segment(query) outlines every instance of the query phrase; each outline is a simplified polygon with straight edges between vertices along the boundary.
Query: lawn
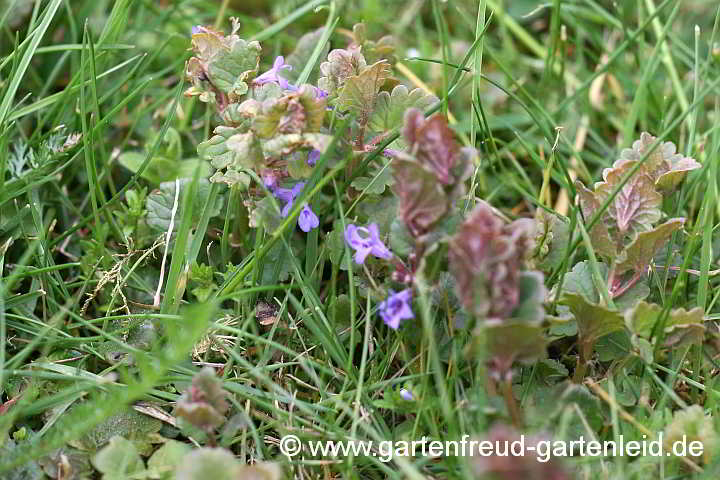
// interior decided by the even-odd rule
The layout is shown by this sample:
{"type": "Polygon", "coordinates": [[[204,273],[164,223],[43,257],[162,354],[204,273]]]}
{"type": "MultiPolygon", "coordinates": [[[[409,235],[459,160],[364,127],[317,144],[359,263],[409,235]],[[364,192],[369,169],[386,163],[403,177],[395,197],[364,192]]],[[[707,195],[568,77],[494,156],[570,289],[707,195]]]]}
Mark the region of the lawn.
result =
{"type": "Polygon", "coordinates": [[[716,0],[267,0],[0,0],[0,479],[497,479],[714,479],[720,477],[720,330],[720,194],[720,9],[716,0]]]}

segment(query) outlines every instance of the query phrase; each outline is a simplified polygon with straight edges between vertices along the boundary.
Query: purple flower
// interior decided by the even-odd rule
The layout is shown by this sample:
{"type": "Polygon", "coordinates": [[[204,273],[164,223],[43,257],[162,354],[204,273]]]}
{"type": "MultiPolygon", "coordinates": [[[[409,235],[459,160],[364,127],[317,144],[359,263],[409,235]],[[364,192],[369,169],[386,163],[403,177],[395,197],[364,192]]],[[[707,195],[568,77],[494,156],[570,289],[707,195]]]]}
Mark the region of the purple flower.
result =
{"type": "Polygon", "coordinates": [[[297,196],[301,193],[305,185],[305,182],[299,182],[290,189],[277,186],[277,181],[274,184],[268,185],[267,179],[264,183],[276,198],[285,203],[281,213],[283,217],[286,217],[292,207],[292,204],[297,196]]]}
{"type": "Polygon", "coordinates": [[[377,224],[371,223],[367,228],[363,227],[358,227],[352,224],[347,225],[345,232],[345,239],[348,245],[356,251],[354,258],[357,264],[363,264],[367,256],[371,254],[379,258],[388,259],[392,258],[392,254],[380,239],[377,224]]]}
{"type": "Polygon", "coordinates": [[[410,288],[397,293],[391,290],[387,299],[379,304],[379,313],[385,324],[394,329],[398,328],[402,320],[415,318],[411,308],[412,292],[410,288]]]}
{"type": "Polygon", "coordinates": [[[307,233],[311,230],[319,226],[319,220],[317,216],[306,203],[298,216],[298,224],[301,230],[307,233]]]}
{"type": "Polygon", "coordinates": [[[197,26],[193,26],[191,30],[191,34],[193,35],[201,33],[203,31],[203,27],[199,25],[195,25],[197,26]]]}
{"type": "Polygon", "coordinates": [[[312,166],[314,166],[321,155],[321,153],[319,150],[313,149],[309,154],[307,159],[307,163],[312,166]]]}
{"type": "Polygon", "coordinates": [[[269,190],[274,193],[278,186],[278,178],[274,173],[270,172],[271,173],[265,173],[262,178],[265,187],[269,190]]]}
{"type": "Polygon", "coordinates": [[[284,56],[278,56],[275,60],[272,68],[266,72],[255,78],[254,83],[260,85],[273,82],[279,84],[281,88],[286,89],[296,90],[296,87],[290,85],[287,80],[279,75],[280,70],[292,70],[292,66],[284,63],[284,56]]]}
{"type": "Polygon", "coordinates": [[[319,99],[328,97],[328,92],[324,90],[314,86],[312,86],[315,96],[316,99],[319,99]]]}
{"type": "Polygon", "coordinates": [[[408,390],[404,388],[399,391],[400,396],[407,401],[411,401],[415,399],[412,394],[413,393],[408,390]]]}
{"type": "MultiPolygon", "coordinates": [[[[299,182],[290,189],[281,187],[277,187],[277,183],[272,186],[268,186],[268,180],[264,179],[265,184],[271,191],[274,196],[285,203],[281,211],[281,215],[284,219],[288,216],[296,198],[300,195],[305,185],[305,182],[299,182]]],[[[306,202],[298,217],[298,226],[306,233],[319,226],[319,220],[317,216],[311,209],[306,202]]]]}

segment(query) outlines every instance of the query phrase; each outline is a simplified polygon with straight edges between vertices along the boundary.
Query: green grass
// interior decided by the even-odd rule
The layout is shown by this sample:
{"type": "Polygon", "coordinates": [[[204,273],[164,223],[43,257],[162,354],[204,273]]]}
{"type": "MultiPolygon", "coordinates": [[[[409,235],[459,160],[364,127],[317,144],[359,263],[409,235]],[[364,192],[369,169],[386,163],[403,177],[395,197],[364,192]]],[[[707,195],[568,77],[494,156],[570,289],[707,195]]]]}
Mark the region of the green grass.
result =
{"type": "MultiPolygon", "coordinates": [[[[100,446],[88,440],[100,432],[127,436],[147,455],[150,436],[119,421],[141,400],[168,414],[202,365],[215,367],[229,396],[230,420],[217,439],[243,462],[278,461],[289,478],[474,478],[472,459],[398,457],[386,464],[377,457],[352,457],[335,461],[282,457],[276,441],[291,432],[305,440],[389,440],[483,438],[493,425],[512,422],[508,404],[518,403],[526,433],[544,432],[554,438],[636,439],[665,430],[678,410],[699,404],[718,431],[717,339],[720,199],[720,8],[711,0],[616,2],[589,0],[378,1],[374,0],[253,2],[196,0],[158,2],[147,0],[31,2],[0,0],[0,435],[0,478],[42,478],[39,468],[58,449],[78,454],[86,464],[100,446]],[[659,341],[652,361],[642,361],[638,345],[611,335],[600,341],[582,385],[570,384],[576,358],[575,337],[561,334],[563,325],[552,325],[549,361],[515,367],[509,401],[491,387],[483,351],[470,349],[475,336],[436,273],[447,265],[433,256],[415,282],[414,318],[396,332],[385,327],[376,311],[385,296],[377,264],[350,269],[352,251],[334,249],[329,232],[363,218],[393,219],[385,204],[372,204],[372,194],[351,188],[352,181],[384,161],[379,149],[356,162],[348,157],[334,164],[324,154],[307,182],[311,187],[279,225],[248,226],[250,191],[204,182],[204,170],[196,168],[197,148],[220,122],[210,107],[183,94],[191,27],[200,23],[229,31],[231,16],[240,19],[240,37],[263,44],[263,72],[277,54],[289,54],[302,34],[323,26],[328,27],[300,78],[309,80],[326,44],[342,48],[353,25],[364,20],[371,40],[393,34],[398,61],[415,75],[410,79],[395,69],[397,80],[410,86],[419,79],[442,100],[435,109],[448,115],[461,143],[481,152],[461,208],[468,213],[482,198],[508,218],[532,217],[541,209],[567,219],[571,232],[557,266],[544,274],[549,290],[580,262],[588,259],[592,281],[606,307],[615,306],[589,233],[601,214],[581,220],[575,201],[575,177],[589,187],[644,130],[702,163],[662,205],[665,216],[686,218],[684,229],[655,257],[648,280],[650,301],[663,307],[656,335],[674,308],[704,309],[705,343],[666,350],[659,341]],[[181,195],[170,190],[164,207],[174,226],[172,237],[151,225],[147,199],[163,180],[174,183],[179,165],[185,165],[181,195]],[[298,240],[295,223],[305,200],[311,201],[325,224],[298,240]],[[261,324],[257,315],[262,301],[273,306],[275,322],[261,324]],[[128,151],[140,159],[132,170],[122,165],[128,151]],[[415,401],[401,401],[398,389],[411,388],[415,401]],[[68,135],[80,134],[76,143],[61,149],[68,135]],[[209,280],[199,272],[198,263],[209,267],[209,280]]],[[[717,478],[720,454],[692,464],[661,458],[574,458],[561,461],[578,478],[717,478]]],[[[208,442],[202,433],[164,423],[157,434],[194,446],[208,442]]],[[[558,289],[544,304],[548,315],[562,316],[558,289]]],[[[351,129],[350,120],[334,118],[334,143],[351,129]]],[[[382,144],[388,146],[401,134],[395,130],[382,144]]],[[[605,211],[623,184],[602,205],[605,211]]]]}

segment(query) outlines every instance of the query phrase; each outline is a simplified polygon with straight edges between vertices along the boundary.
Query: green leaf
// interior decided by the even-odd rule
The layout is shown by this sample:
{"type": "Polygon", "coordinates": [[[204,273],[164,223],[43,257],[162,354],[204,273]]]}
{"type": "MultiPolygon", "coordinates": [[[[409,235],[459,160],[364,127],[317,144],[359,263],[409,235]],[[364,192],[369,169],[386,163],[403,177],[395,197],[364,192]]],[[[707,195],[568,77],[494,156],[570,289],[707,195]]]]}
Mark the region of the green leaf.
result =
{"type": "Polygon", "coordinates": [[[406,257],[414,250],[415,242],[401,218],[395,218],[392,222],[390,230],[390,239],[389,243],[392,251],[397,255],[401,257],[406,257]]]}
{"type": "Polygon", "coordinates": [[[213,176],[213,182],[222,181],[231,185],[243,182],[241,170],[245,168],[255,168],[265,163],[261,144],[253,132],[244,132],[240,129],[231,127],[219,126],[214,131],[215,135],[198,145],[198,154],[202,159],[210,161],[213,167],[219,170],[227,170],[220,176],[213,176]]]}
{"type": "Polygon", "coordinates": [[[295,151],[287,161],[287,168],[291,178],[296,179],[307,179],[313,174],[313,166],[309,165],[307,161],[308,152],[299,152],[295,151]]]}
{"type": "Polygon", "coordinates": [[[257,114],[252,122],[252,129],[260,139],[271,139],[280,135],[320,132],[325,115],[326,99],[316,99],[314,90],[308,85],[303,85],[297,91],[278,98],[273,98],[263,101],[257,114]]]}
{"type": "Polygon", "coordinates": [[[398,204],[397,199],[393,196],[383,195],[385,196],[374,196],[366,197],[363,201],[358,204],[357,210],[367,219],[367,223],[377,223],[381,237],[384,238],[388,232],[390,232],[392,222],[397,218],[398,204]]]}
{"type": "Polygon", "coordinates": [[[334,326],[336,333],[339,334],[344,331],[346,335],[349,334],[350,328],[354,322],[354,318],[351,317],[352,309],[350,300],[348,294],[342,294],[333,298],[328,309],[329,314],[329,318],[334,326]]]}
{"type": "Polygon", "coordinates": [[[75,447],[88,450],[95,449],[105,444],[115,436],[121,436],[133,440],[144,440],[149,434],[158,432],[162,427],[162,423],[158,420],[152,417],[139,413],[132,409],[128,409],[117,414],[107,418],[93,429],[76,441],[72,442],[75,447]]]}
{"type": "MultiPolygon", "coordinates": [[[[689,311],[682,308],[672,309],[665,319],[665,345],[701,344],[704,338],[705,328],[703,323],[704,313],[702,308],[697,307],[689,311]]],[[[632,309],[625,313],[625,321],[628,328],[634,335],[650,340],[654,329],[662,317],[663,308],[656,304],[651,304],[641,301],[632,309]]]]}
{"type": "Polygon", "coordinates": [[[338,219],[334,224],[333,230],[327,234],[325,243],[329,250],[329,256],[330,260],[333,265],[339,265],[341,269],[345,270],[345,263],[343,259],[345,248],[344,232],[343,231],[341,222],[338,219]]]}
{"type": "MultiPolygon", "coordinates": [[[[170,225],[175,198],[175,182],[165,182],[160,185],[160,187],[149,194],[146,200],[147,218],[147,224],[152,228],[158,231],[166,232],[170,225]]],[[[201,179],[198,183],[197,194],[196,198],[192,201],[193,209],[193,222],[198,222],[203,212],[201,211],[206,202],[209,195],[211,186],[209,182],[201,179]]],[[[175,222],[174,231],[179,226],[179,222],[183,215],[182,210],[183,203],[182,198],[183,192],[185,188],[191,181],[190,179],[184,179],[179,181],[180,187],[180,193],[178,200],[178,207],[175,216],[175,222]]],[[[222,207],[222,200],[219,196],[210,211],[210,215],[215,216],[219,215],[222,207]]]]}
{"type": "Polygon", "coordinates": [[[178,464],[175,477],[176,480],[234,480],[243,479],[243,465],[229,451],[219,448],[201,448],[192,451],[178,464]]]}
{"type": "MultiPolygon", "coordinates": [[[[592,279],[592,270],[589,261],[585,260],[576,264],[571,271],[564,275],[562,285],[562,293],[576,293],[582,295],[591,303],[599,303],[601,298],[592,279]]],[[[623,311],[633,306],[636,302],[645,298],[649,295],[650,291],[648,286],[644,279],[636,282],[634,286],[629,289],[621,295],[613,299],[618,310],[623,311]]],[[[604,264],[599,262],[598,266],[599,272],[605,280],[608,274],[608,267],[604,264]]],[[[555,297],[555,291],[552,291],[550,297],[555,297]]]]}
{"type": "Polygon", "coordinates": [[[219,50],[209,63],[208,68],[209,77],[214,86],[226,93],[238,96],[245,94],[248,89],[248,83],[258,71],[261,49],[260,44],[255,41],[248,42],[238,38],[229,48],[223,48],[219,50]]]}
{"type": "Polygon", "coordinates": [[[194,33],[191,39],[194,56],[187,61],[186,75],[193,86],[187,90],[186,95],[191,96],[199,96],[202,102],[217,103],[219,110],[223,110],[227,105],[229,101],[233,101],[248,91],[248,85],[258,70],[261,50],[260,44],[256,41],[248,42],[239,38],[235,33],[239,28],[238,24],[234,22],[232,34],[226,36],[222,33],[206,27],[201,27],[198,32],[194,33]]]}
{"type": "MultiPolygon", "coordinates": [[[[562,283],[562,294],[581,294],[588,302],[597,303],[600,301],[600,297],[596,289],[592,279],[592,270],[588,261],[587,260],[576,263],[571,271],[565,274],[562,283]]],[[[600,272],[605,273],[606,267],[600,272]]]]}
{"type": "Polygon", "coordinates": [[[613,332],[622,330],[624,327],[624,320],[622,315],[603,306],[590,302],[583,294],[565,292],[561,298],[560,303],[567,306],[575,317],[578,328],[578,341],[582,350],[583,357],[586,361],[590,359],[595,342],[600,338],[613,332]]]}
{"type": "Polygon", "coordinates": [[[558,267],[564,259],[567,246],[570,240],[569,227],[569,222],[564,218],[541,209],[538,209],[536,221],[535,248],[532,254],[532,260],[538,269],[548,272],[558,267]]]}
{"type": "MultiPolygon", "coordinates": [[[[43,471],[36,461],[29,461],[23,465],[16,467],[11,470],[6,470],[2,472],[1,480],[41,480],[45,478],[43,471]]],[[[11,459],[16,455],[15,450],[18,449],[16,444],[12,439],[5,437],[4,441],[0,441],[0,459],[11,459]]]]}
{"type": "Polygon", "coordinates": [[[322,77],[318,79],[318,87],[328,92],[330,97],[336,96],[345,83],[348,77],[355,76],[359,74],[367,65],[366,61],[359,49],[352,49],[348,50],[340,49],[335,49],[330,52],[326,61],[320,65],[320,69],[322,77]]]}
{"type": "Polygon", "coordinates": [[[548,358],[537,361],[535,373],[537,379],[547,385],[553,385],[568,378],[569,373],[568,369],[561,363],[557,360],[548,358]]]}
{"type": "MultiPolygon", "coordinates": [[[[311,58],[315,48],[322,37],[324,32],[324,26],[304,35],[298,40],[294,50],[285,60],[285,64],[293,66],[291,70],[282,70],[278,73],[292,83],[296,83],[303,70],[311,58]]],[[[320,64],[316,64],[308,80],[312,83],[318,77],[320,70],[320,64]]],[[[323,58],[328,55],[329,45],[327,41],[319,58],[323,58]]]]}
{"type": "Polygon", "coordinates": [[[283,206],[278,202],[269,195],[254,203],[255,205],[250,214],[249,222],[249,226],[253,228],[257,228],[261,225],[269,232],[275,231],[282,223],[284,219],[281,216],[280,210],[283,206]],[[279,203],[276,208],[275,203],[279,203]]]}
{"type": "Polygon", "coordinates": [[[693,442],[701,442],[703,447],[702,449],[701,458],[695,458],[695,461],[702,461],[708,464],[712,461],[713,457],[718,455],[718,445],[720,445],[720,439],[714,425],[714,420],[712,415],[706,415],[703,407],[699,405],[691,405],[675,412],[672,421],[666,427],[664,432],[665,436],[664,440],[666,448],[670,451],[670,447],[678,442],[683,442],[684,445],[689,445],[693,442]]]}
{"type": "Polygon", "coordinates": [[[378,62],[363,69],[356,75],[351,76],[347,78],[339,95],[336,105],[339,109],[356,113],[360,125],[366,125],[370,119],[370,115],[373,110],[377,96],[386,79],[390,76],[391,70],[389,63],[383,60],[378,62]]]}
{"type": "Polygon", "coordinates": [[[385,91],[379,93],[376,100],[375,107],[370,120],[369,126],[373,131],[384,132],[391,130],[402,125],[405,113],[409,108],[415,107],[423,111],[439,101],[436,96],[425,93],[422,89],[418,88],[409,91],[407,87],[403,85],[398,85],[389,93],[385,91]]]}
{"type": "Polygon", "coordinates": [[[683,227],[685,220],[684,218],[674,218],[669,220],[665,223],[647,232],[639,232],[624,251],[621,259],[617,264],[616,269],[617,273],[621,274],[628,271],[643,272],[647,269],[656,253],[666,245],[672,234],[683,227]]]}
{"type": "Polygon", "coordinates": [[[293,134],[279,135],[269,140],[263,142],[262,148],[265,154],[269,157],[279,158],[290,154],[296,150],[301,149],[315,149],[324,152],[331,141],[332,137],[328,135],[317,133],[307,133],[303,134],[293,134]]]}
{"type": "Polygon", "coordinates": [[[545,313],[543,306],[547,291],[544,285],[544,278],[542,273],[535,271],[525,271],[520,274],[519,283],[519,301],[517,306],[512,313],[512,318],[523,322],[539,324],[544,319],[545,313]]]}
{"type": "Polygon", "coordinates": [[[162,480],[173,480],[175,469],[192,450],[189,444],[174,440],[168,440],[164,445],[154,452],[148,461],[148,473],[151,478],[162,480]]]}
{"type": "MultiPolygon", "coordinates": [[[[142,178],[153,184],[158,184],[178,178],[191,178],[196,168],[201,168],[200,178],[207,178],[210,174],[210,169],[207,163],[198,159],[192,159],[181,161],[173,160],[164,157],[156,156],[150,160],[148,165],[141,175],[142,178]]],[[[125,168],[134,173],[138,172],[146,158],[145,154],[137,152],[124,152],[119,156],[118,161],[125,168]]]]}
{"type": "Polygon", "coordinates": [[[488,353],[492,370],[502,377],[511,371],[513,362],[519,362],[526,365],[532,364],[546,356],[547,340],[544,335],[544,330],[541,326],[518,321],[512,321],[505,323],[500,323],[478,327],[476,331],[476,346],[481,346],[483,341],[488,353]]]}
{"type": "Polygon", "coordinates": [[[357,190],[366,194],[375,195],[380,195],[385,191],[386,187],[392,185],[393,181],[392,176],[392,170],[388,164],[381,166],[373,173],[369,176],[357,177],[350,185],[357,190]]]}
{"type": "Polygon", "coordinates": [[[103,480],[125,480],[130,476],[142,472],[145,468],[144,464],[133,443],[119,436],[114,436],[110,440],[107,446],[100,450],[91,460],[94,467],[103,474],[103,480]]]}

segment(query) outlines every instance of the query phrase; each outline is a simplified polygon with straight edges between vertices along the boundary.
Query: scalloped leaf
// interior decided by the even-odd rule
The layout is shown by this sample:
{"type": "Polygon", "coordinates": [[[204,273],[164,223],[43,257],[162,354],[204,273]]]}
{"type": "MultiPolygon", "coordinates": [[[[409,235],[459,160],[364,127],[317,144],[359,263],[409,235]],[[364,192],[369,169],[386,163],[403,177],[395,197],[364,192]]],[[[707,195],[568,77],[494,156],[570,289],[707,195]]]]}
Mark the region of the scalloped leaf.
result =
{"type": "Polygon", "coordinates": [[[476,331],[480,340],[485,340],[485,347],[489,355],[490,369],[497,377],[502,378],[509,373],[514,362],[519,362],[526,365],[531,364],[546,357],[546,352],[548,341],[544,334],[544,329],[539,325],[526,323],[522,321],[514,321],[507,323],[501,323],[483,326],[481,330],[476,331]]]}
{"type": "Polygon", "coordinates": [[[92,457],[91,462],[96,469],[103,474],[103,480],[119,480],[128,478],[145,470],[145,466],[133,443],[120,436],[115,436],[110,439],[108,444],[92,457]]]}
{"type": "Polygon", "coordinates": [[[647,269],[656,253],[664,247],[674,232],[678,231],[684,226],[685,218],[673,218],[650,231],[638,233],[633,240],[627,247],[623,253],[622,259],[617,263],[616,268],[617,273],[620,274],[629,271],[641,272],[647,269]]]}
{"type": "Polygon", "coordinates": [[[248,92],[248,83],[258,72],[261,49],[259,42],[253,41],[248,42],[239,38],[230,48],[221,48],[210,62],[208,66],[208,75],[212,83],[220,90],[228,94],[240,96],[248,92]]]}
{"type": "MultiPolygon", "coordinates": [[[[703,323],[704,313],[702,308],[697,307],[689,311],[682,308],[672,309],[665,320],[665,345],[701,344],[704,338],[705,328],[703,323]]],[[[628,328],[632,333],[642,338],[650,340],[656,324],[660,321],[663,310],[662,306],[641,301],[632,309],[625,312],[625,321],[628,328]]]]}
{"type": "Polygon", "coordinates": [[[565,256],[565,250],[570,240],[569,223],[565,218],[538,208],[536,222],[535,247],[532,253],[532,259],[537,268],[545,272],[548,272],[560,266],[565,256]]]}
{"type": "MultiPolygon", "coordinates": [[[[655,190],[654,183],[651,177],[646,174],[635,173],[621,188],[607,209],[607,213],[615,222],[621,237],[637,232],[650,230],[652,225],[661,218],[662,195],[655,190]]],[[[602,205],[620,183],[623,178],[634,166],[634,162],[627,162],[610,169],[606,169],[603,173],[604,181],[595,184],[595,194],[599,203],[602,205]]]]}
{"type": "Polygon", "coordinates": [[[192,447],[188,444],[175,440],[170,439],[165,442],[163,446],[156,450],[148,460],[147,465],[150,478],[164,480],[172,480],[174,477],[174,471],[177,465],[192,451],[192,447]]]}
{"type": "Polygon", "coordinates": [[[246,41],[239,38],[235,33],[238,27],[236,23],[230,36],[206,27],[200,27],[191,37],[192,50],[196,54],[187,62],[186,75],[193,86],[185,92],[189,96],[199,96],[202,102],[217,103],[219,110],[224,110],[228,103],[248,91],[248,83],[258,71],[261,48],[257,41],[246,41]]]}
{"type": "Polygon", "coordinates": [[[218,126],[214,131],[215,135],[198,145],[198,154],[202,159],[209,160],[214,168],[221,170],[226,169],[253,168],[262,165],[264,161],[261,145],[253,132],[245,132],[237,128],[218,126]]]}
{"type": "Polygon", "coordinates": [[[316,133],[305,133],[301,134],[292,134],[280,135],[261,143],[264,154],[268,157],[284,157],[299,149],[314,149],[324,153],[333,138],[329,135],[316,133]]]}
{"type": "Polygon", "coordinates": [[[361,192],[372,195],[381,195],[385,190],[387,186],[393,185],[392,170],[389,166],[382,165],[372,171],[371,175],[356,178],[351,184],[352,187],[361,192]]]}
{"type": "Polygon", "coordinates": [[[392,89],[391,93],[384,91],[379,93],[376,100],[375,107],[370,120],[369,125],[372,130],[379,132],[385,132],[402,125],[405,113],[410,108],[414,107],[421,110],[425,110],[440,100],[433,95],[428,94],[420,88],[409,90],[405,85],[399,85],[392,89]]]}
{"type": "Polygon", "coordinates": [[[234,456],[230,451],[220,448],[199,448],[186,455],[182,462],[177,466],[175,480],[236,480],[242,478],[243,466],[234,456]]]}
{"type": "Polygon", "coordinates": [[[357,114],[360,125],[366,125],[370,119],[370,115],[373,110],[377,96],[382,86],[391,73],[391,69],[390,64],[386,61],[382,60],[364,68],[356,75],[351,76],[347,78],[337,100],[336,105],[339,109],[353,112],[357,114]]]}
{"type": "Polygon", "coordinates": [[[561,298],[560,303],[567,306],[575,317],[578,328],[578,341],[579,345],[582,350],[582,356],[586,361],[590,359],[595,342],[600,338],[613,332],[623,330],[625,325],[623,316],[619,313],[608,308],[591,302],[582,294],[565,292],[561,298]]]}
{"type": "Polygon", "coordinates": [[[365,58],[359,50],[355,49],[334,49],[328,55],[327,60],[320,65],[321,77],[318,81],[318,87],[328,92],[331,97],[336,96],[349,77],[358,75],[367,65],[365,58]]]}
{"type": "Polygon", "coordinates": [[[382,37],[376,41],[369,40],[367,37],[366,27],[364,23],[358,23],[353,26],[352,36],[353,40],[350,48],[361,50],[368,62],[373,63],[384,59],[391,63],[395,63],[395,40],[390,34],[382,37]]]}
{"type": "MultiPolygon", "coordinates": [[[[165,182],[160,184],[159,188],[151,192],[146,199],[147,219],[147,224],[153,229],[159,231],[166,232],[170,225],[175,195],[175,182],[165,182]]],[[[207,199],[210,193],[210,185],[207,180],[201,179],[198,183],[195,197],[192,202],[193,208],[193,222],[197,222],[202,214],[201,210],[207,199]]],[[[183,213],[183,199],[184,191],[191,181],[188,179],[179,180],[180,190],[176,215],[175,230],[179,225],[178,219],[182,218],[183,213]]],[[[222,198],[217,198],[216,203],[212,205],[211,216],[215,216],[219,215],[222,205],[222,198]]]]}
{"type": "MultiPolygon", "coordinates": [[[[686,173],[702,167],[697,161],[690,157],[686,157],[681,154],[677,153],[677,148],[674,143],[669,141],[661,144],[650,154],[641,168],[642,171],[647,173],[652,177],[656,187],[660,190],[667,192],[673,191],[683,179],[686,173]]],[[[633,143],[632,148],[624,149],[621,153],[620,158],[616,164],[640,161],[657,138],[644,131],[640,138],[633,143]]]]}
{"type": "Polygon", "coordinates": [[[252,123],[252,129],[261,139],[271,139],[279,135],[296,134],[311,132],[317,132],[321,129],[324,117],[326,104],[324,99],[316,99],[312,89],[304,84],[299,90],[279,98],[271,98],[262,102],[260,109],[252,123]]]}

